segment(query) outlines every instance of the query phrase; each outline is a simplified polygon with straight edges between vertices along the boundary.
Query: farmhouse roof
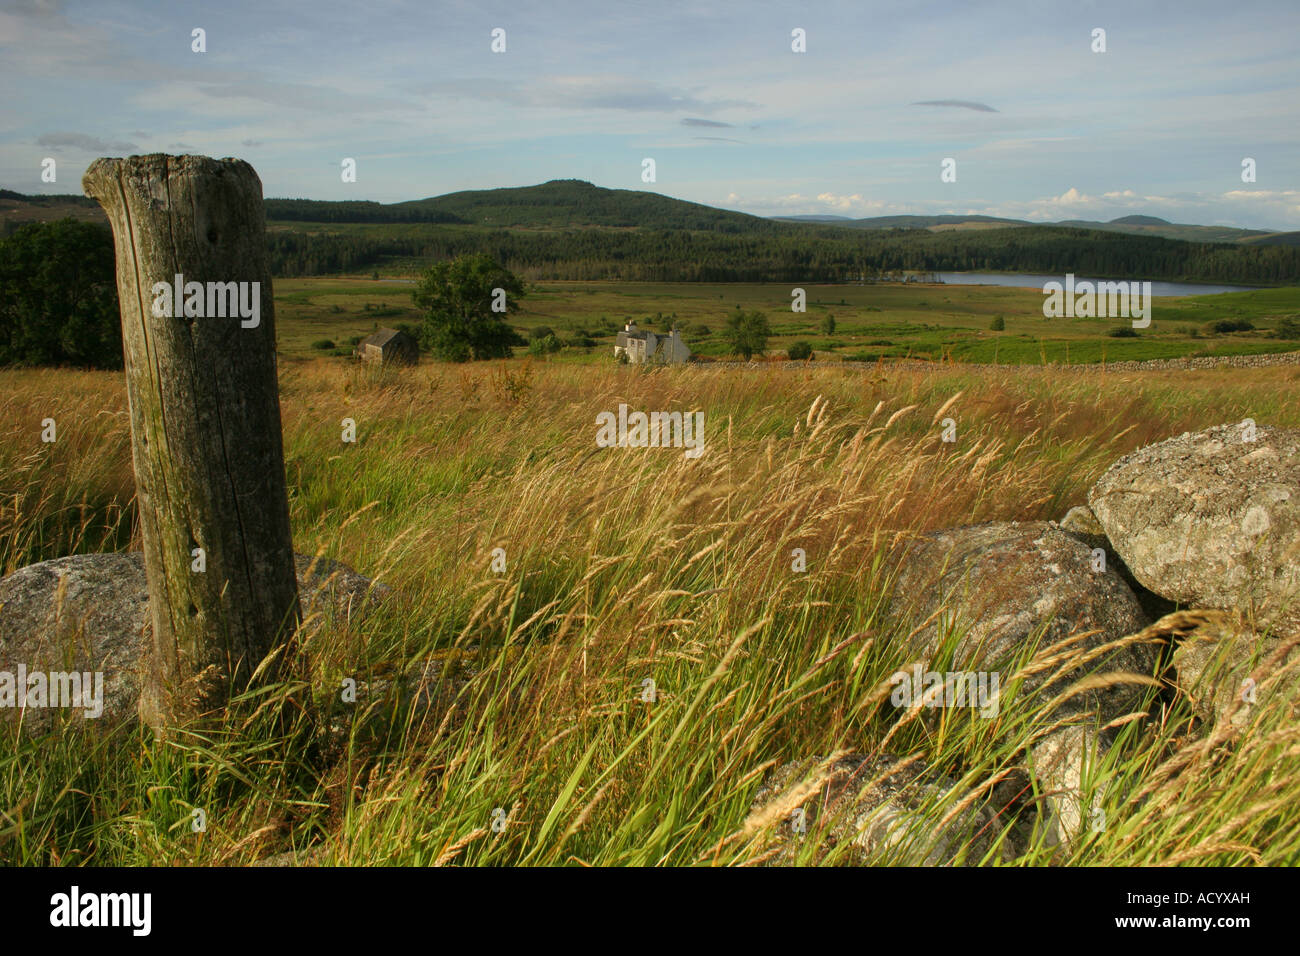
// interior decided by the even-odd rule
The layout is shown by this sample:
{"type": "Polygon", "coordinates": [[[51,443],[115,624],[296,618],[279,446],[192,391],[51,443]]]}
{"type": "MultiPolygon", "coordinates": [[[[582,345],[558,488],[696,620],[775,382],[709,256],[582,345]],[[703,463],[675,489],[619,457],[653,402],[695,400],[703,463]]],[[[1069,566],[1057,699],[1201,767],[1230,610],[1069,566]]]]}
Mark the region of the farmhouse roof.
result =
{"type": "Polygon", "coordinates": [[[390,328],[385,328],[377,331],[366,338],[362,341],[361,345],[372,345],[380,347],[388,344],[398,337],[404,337],[406,334],[399,330],[390,328]]]}

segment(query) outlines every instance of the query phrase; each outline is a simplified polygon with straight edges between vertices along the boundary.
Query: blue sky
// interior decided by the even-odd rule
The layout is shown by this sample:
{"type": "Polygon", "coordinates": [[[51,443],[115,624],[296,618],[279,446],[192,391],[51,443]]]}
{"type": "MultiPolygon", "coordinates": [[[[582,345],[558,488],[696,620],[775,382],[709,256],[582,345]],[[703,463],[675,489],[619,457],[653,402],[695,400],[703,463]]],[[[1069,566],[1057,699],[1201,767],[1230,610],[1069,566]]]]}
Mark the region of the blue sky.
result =
{"type": "Polygon", "coordinates": [[[80,192],[80,175],[95,156],[160,151],[243,157],[257,168],[268,196],[397,201],[456,191],[581,177],[606,187],[642,189],[760,215],[977,213],[1043,220],[1153,214],[1176,221],[1300,230],[1300,3],[1046,0],[927,2],[509,2],[165,2],[0,0],[0,185],[25,192],[80,192]],[[957,182],[940,182],[940,163],[947,156],[957,160],[957,182]],[[57,184],[39,181],[44,157],[57,159],[57,184]],[[357,159],[357,182],[341,182],[342,158],[357,159]],[[807,53],[791,52],[791,30],[806,30],[807,53]],[[207,53],[190,50],[194,27],[206,30],[207,53]],[[1257,182],[1241,182],[1244,157],[1257,161],[1257,182]],[[645,157],[655,158],[657,182],[640,181],[645,157]],[[492,29],[505,29],[506,52],[491,52],[492,29]],[[1093,53],[1092,30],[1105,29],[1107,52],[1093,53]]]}

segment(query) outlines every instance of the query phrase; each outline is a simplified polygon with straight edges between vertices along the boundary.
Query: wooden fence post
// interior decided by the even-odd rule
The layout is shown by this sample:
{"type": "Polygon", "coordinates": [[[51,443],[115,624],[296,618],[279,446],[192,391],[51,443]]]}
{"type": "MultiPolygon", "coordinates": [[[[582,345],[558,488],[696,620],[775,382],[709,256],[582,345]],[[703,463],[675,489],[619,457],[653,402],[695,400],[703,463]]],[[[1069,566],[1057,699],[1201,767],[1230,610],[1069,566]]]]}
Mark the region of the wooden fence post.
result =
{"type": "Polygon", "coordinates": [[[274,317],[261,182],[251,165],[241,160],[154,154],[93,161],[83,179],[84,190],[104,207],[114,232],[135,475],[152,620],[152,649],[142,681],[141,718],[159,731],[224,706],[229,694],[243,691],[266,654],[282,646],[300,620],[286,487],[276,366],[274,317]]]}

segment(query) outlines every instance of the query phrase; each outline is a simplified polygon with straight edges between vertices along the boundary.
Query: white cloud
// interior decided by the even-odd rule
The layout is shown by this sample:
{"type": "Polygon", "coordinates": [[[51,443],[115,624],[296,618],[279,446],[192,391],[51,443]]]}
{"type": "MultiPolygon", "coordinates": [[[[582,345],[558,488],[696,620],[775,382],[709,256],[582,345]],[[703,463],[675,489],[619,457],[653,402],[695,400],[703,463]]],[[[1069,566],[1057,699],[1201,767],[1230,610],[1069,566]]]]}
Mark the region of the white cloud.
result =
{"type": "Polygon", "coordinates": [[[759,214],[782,215],[805,215],[828,214],[846,215],[860,218],[870,216],[888,214],[892,204],[883,200],[869,200],[857,193],[846,195],[825,191],[813,196],[796,193],[763,197],[748,197],[732,192],[727,195],[724,205],[735,208],[755,211],[759,214]]]}
{"type": "Polygon", "coordinates": [[[1232,190],[1222,194],[1224,199],[1235,201],[1248,201],[1267,202],[1286,201],[1300,199],[1300,190],[1232,190]]]}
{"type": "Polygon", "coordinates": [[[1106,57],[1093,56],[1072,6],[1056,4],[901,5],[888,16],[853,0],[831,0],[808,7],[809,54],[791,55],[786,5],[754,3],[741,18],[714,4],[672,5],[671,15],[590,0],[509,5],[509,53],[491,54],[481,1],[454,0],[432,7],[405,0],[372,0],[364,5],[227,1],[208,14],[208,54],[190,52],[191,15],[180,6],[107,0],[94,4],[35,0],[0,0],[0,54],[6,95],[0,97],[0,179],[39,190],[37,137],[66,129],[111,144],[130,139],[147,151],[180,141],[211,155],[230,155],[251,141],[268,194],[341,198],[337,161],[344,154],[363,158],[362,182],[346,194],[387,201],[575,176],[610,186],[637,186],[642,156],[657,157],[662,191],[708,203],[720,202],[759,213],[863,215],[958,212],[1040,220],[1111,218],[1139,211],[1181,222],[1225,221],[1264,228],[1300,228],[1300,198],[1286,188],[1300,183],[1300,6],[1291,0],[1244,0],[1230,12],[1197,2],[1178,6],[1178,30],[1169,30],[1167,7],[1094,0],[1124,22],[1106,57]],[[1242,156],[1258,158],[1263,190],[1236,190],[1242,156]],[[962,183],[939,186],[938,159],[958,157],[962,183]],[[745,145],[689,138],[731,125],[745,145]],[[959,97],[967,109],[908,106],[936,97],[959,97]],[[998,113],[968,108],[997,102],[998,113]]]}
{"type": "MultiPolygon", "coordinates": [[[[1103,221],[1138,212],[1180,222],[1211,222],[1248,228],[1266,228],[1235,214],[1225,201],[1243,200],[1253,205],[1248,215],[1252,220],[1261,215],[1280,223],[1295,222],[1300,213],[1300,190],[1181,194],[1176,197],[1142,194],[1131,188],[1113,189],[1094,196],[1072,186],[1059,194],[1027,200],[968,199],[959,206],[944,199],[905,201],[865,198],[860,194],[842,194],[826,189],[815,194],[795,193],[759,196],[730,192],[721,205],[763,215],[802,215],[835,214],[861,218],[894,215],[977,215],[1045,222],[1079,219],[1103,221]]],[[[703,202],[716,202],[706,197],[703,202]]]]}

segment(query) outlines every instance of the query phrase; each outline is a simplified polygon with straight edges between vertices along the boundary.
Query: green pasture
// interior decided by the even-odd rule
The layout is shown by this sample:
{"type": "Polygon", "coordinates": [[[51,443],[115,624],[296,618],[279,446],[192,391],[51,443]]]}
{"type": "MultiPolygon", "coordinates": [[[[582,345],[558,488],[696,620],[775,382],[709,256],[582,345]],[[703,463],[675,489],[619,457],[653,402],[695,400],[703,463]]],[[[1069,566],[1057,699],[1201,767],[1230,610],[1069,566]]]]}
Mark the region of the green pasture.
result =
{"type": "MultiPolygon", "coordinates": [[[[658,332],[677,325],[695,354],[722,359],[728,353],[720,332],[729,313],[737,308],[765,311],[773,330],[768,355],[782,355],[795,341],[808,341],[821,361],[915,358],[969,362],[1031,363],[1086,363],[1292,351],[1300,342],[1272,336],[1279,320],[1300,318],[1300,287],[1154,299],[1151,325],[1133,337],[1115,338],[1107,332],[1132,325],[1129,320],[1108,318],[1047,319],[1042,316],[1043,295],[1037,290],[1000,287],[914,284],[806,285],[806,312],[791,312],[791,286],[773,283],[722,284],[558,281],[533,283],[511,323],[526,335],[531,328],[549,327],[564,341],[584,333],[598,344],[592,348],[568,347],[551,361],[604,361],[610,356],[615,333],[629,318],[658,332]],[[1221,319],[1246,320],[1256,327],[1251,332],[1213,333],[1206,326],[1221,319]],[[823,332],[823,321],[828,314],[836,319],[834,334],[823,332]],[[1003,316],[1004,331],[989,330],[995,316],[1003,316]]],[[[304,278],[275,281],[279,350],[288,357],[349,353],[351,340],[381,328],[422,321],[411,299],[412,284],[388,279],[304,278]]]]}

